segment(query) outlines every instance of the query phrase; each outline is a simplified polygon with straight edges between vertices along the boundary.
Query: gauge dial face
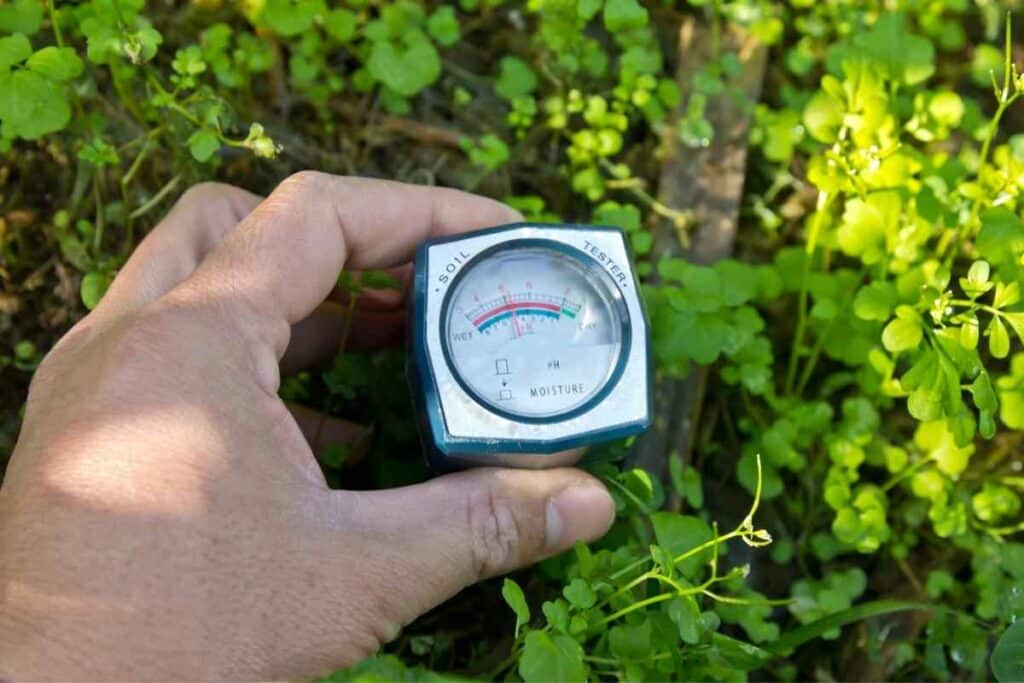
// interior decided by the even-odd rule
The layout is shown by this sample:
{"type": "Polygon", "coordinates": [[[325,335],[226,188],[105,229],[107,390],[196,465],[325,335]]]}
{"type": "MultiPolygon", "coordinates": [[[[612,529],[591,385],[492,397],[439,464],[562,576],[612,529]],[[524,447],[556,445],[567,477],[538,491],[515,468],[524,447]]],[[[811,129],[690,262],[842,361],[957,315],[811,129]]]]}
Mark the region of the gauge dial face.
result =
{"type": "Polygon", "coordinates": [[[481,255],[464,270],[448,295],[442,320],[445,351],[453,371],[463,386],[480,402],[495,411],[515,417],[541,420],[561,417],[585,407],[612,381],[623,351],[628,314],[617,289],[599,265],[552,247],[513,247],[481,255]]]}

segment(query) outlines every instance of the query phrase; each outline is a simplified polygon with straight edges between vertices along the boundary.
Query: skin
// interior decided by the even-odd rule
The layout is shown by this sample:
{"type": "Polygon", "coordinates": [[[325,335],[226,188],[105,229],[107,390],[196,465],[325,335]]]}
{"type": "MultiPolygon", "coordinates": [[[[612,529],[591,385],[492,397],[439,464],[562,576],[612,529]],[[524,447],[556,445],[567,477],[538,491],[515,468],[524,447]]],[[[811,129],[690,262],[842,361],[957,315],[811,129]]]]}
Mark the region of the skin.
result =
{"type": "MultiPolygon", "coordinates": [[[[370,492],[329,491],[306,438],[357,439],[363,427],[288,408],[277,396],[281,372],[313,365],[336,351],[343,308],[331,299],[341,269],[392,268],[402,278],[416,245],[426,238],[521,220],[516,212],[497,202],[452,190],[305,172],[286,179],[265,199],[223,184],[193,187],[135,251],[96,310],[79,322],[44,359],[31,384],[22,431],[0,493],[0,679],[125,680],[259,679],[318,676],[368,656],[414,618],[476,581],[515,569],[602,535],[613,520],[613,502],[599,482],[575,469],[528,471],[481,469],[449,475],[407,488],[370,492]]],[[[351,345],[366,347],[389,343],[401,332],[396,301],[382,294],[357,311],[351,345]]]]}

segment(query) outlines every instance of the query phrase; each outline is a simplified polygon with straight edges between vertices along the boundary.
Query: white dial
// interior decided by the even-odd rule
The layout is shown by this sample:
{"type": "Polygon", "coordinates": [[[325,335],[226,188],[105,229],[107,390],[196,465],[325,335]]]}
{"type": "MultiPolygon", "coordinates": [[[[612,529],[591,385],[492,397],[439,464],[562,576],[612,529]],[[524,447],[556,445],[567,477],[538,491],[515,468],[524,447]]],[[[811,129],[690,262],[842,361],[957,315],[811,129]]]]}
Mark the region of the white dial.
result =
{"type": "Polygon", "coordinates": [[[536,245],[486,252],[468,265],[448,294],[442,321],[444,344],[453,373],[478,400],[497,412],[528,419],[556,419],[583,408],[613,380],[624,346],[623,332],[628,330],[627,313],[620,294],[604,270],[581,253],[578,257],[564,250],[536,245]]]}

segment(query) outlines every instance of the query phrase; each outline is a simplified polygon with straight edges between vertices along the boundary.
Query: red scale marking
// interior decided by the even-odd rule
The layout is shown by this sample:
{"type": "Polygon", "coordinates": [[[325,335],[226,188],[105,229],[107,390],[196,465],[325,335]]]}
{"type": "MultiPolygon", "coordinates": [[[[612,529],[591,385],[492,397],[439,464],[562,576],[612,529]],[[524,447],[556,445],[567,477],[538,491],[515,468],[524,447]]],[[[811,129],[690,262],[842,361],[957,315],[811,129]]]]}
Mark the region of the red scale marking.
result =
{"type": "Polygon", "coordinates": [[[543,302],[517,302],[505,304],[488,312],[473,320],[473,325],[479,325],[489,318],[500,314],[509,311],[526,308],[538,308],[558,312],[561,310],[560,305],[543,302]]]}

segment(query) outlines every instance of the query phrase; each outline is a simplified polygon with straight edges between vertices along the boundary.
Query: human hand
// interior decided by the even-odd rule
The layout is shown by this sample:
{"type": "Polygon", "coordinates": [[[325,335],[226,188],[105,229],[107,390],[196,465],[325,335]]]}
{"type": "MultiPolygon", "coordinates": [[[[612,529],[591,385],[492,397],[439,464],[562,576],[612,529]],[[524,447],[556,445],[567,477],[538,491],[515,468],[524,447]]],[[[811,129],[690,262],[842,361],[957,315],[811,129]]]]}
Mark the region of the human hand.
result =
{"type": "Polygon", "coordinates": [[[63,338],[40,365],[29,392],[23,428],[0,494],[0,679],[204,679],[289,677],[319,675],[369,655],[411,620],[475,581],[520,567],[604,533],[613,518],[613,503],[599,482],[577,470],[526,471],[483,469],[449,475],[416,486],[377,492],[329,491],[302,431],[277,394],[282,356],[299,365],[328,352],[337,312],[327,300],[341,269],[389,268],[408,261],[416,244],[429,236],[519,220],[517,213],[499,203],[457,191],[306,172],[288,178],[265,200],[227,185],[202,185],[190,190],[133,254],[98,307],[63,338]]]}

